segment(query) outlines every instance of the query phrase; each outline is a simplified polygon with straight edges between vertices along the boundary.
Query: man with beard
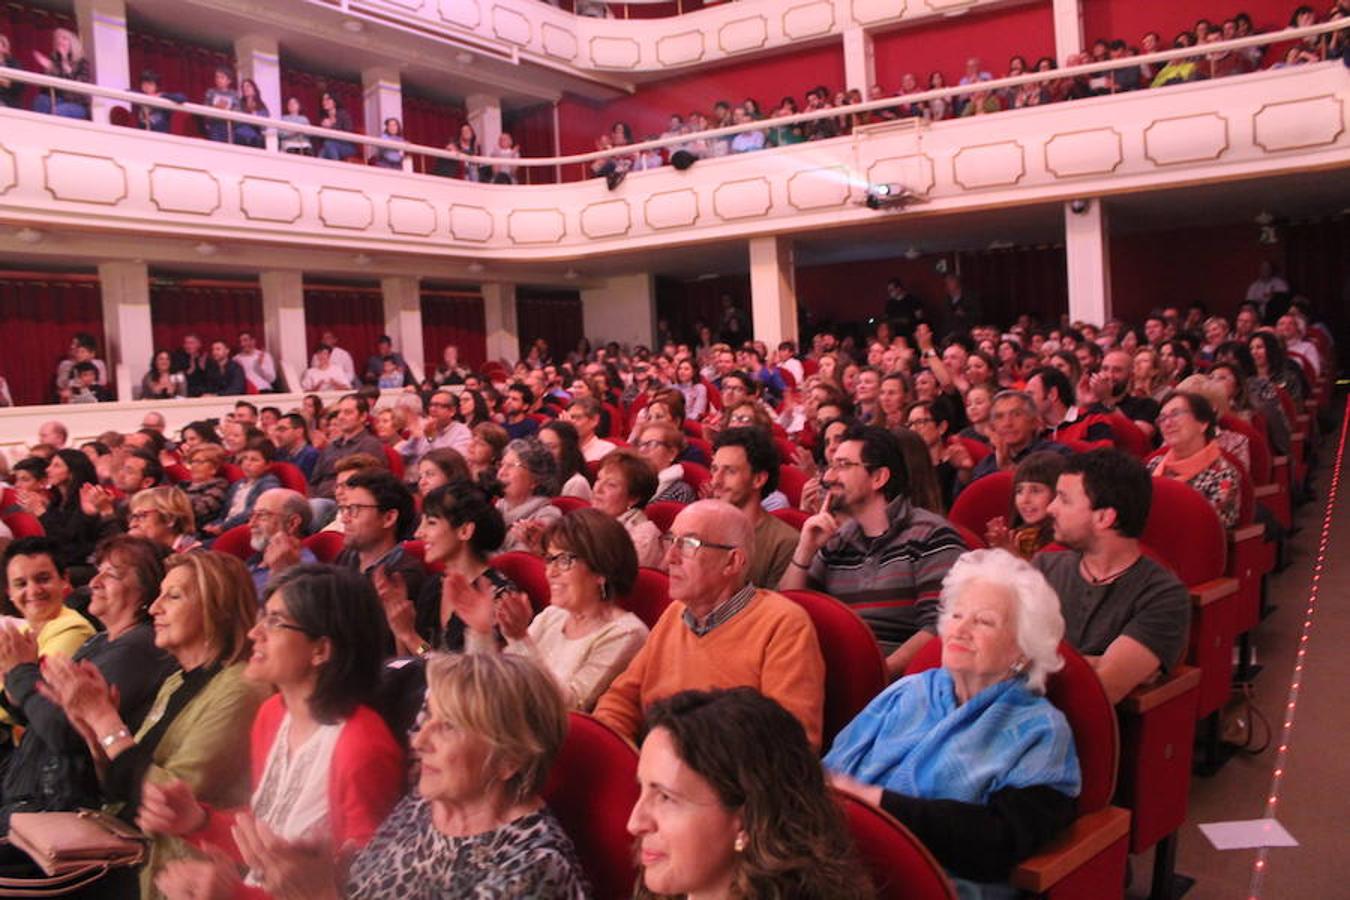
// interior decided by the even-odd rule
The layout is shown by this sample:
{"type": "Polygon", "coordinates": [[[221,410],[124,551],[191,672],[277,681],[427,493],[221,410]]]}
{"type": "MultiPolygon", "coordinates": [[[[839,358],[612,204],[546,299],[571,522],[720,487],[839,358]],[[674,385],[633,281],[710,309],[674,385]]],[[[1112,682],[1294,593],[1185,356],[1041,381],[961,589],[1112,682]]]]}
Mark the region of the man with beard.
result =
{"type": "Polygon", "coordinates": [[[1089,389],[1095,401],[1086,409],[1086,414],[1109,414],[1117,410],[1133,422],[1150,440],[1155,432],[1155,422],[1160,409],[1159,403],[1150,397],[1133,396],[1128,394],[1133,362],[1129,353],[1118,349],[1105,354],[1100,371],[1092,375],[1089,381],[1089,389]]]}
{"type": "Polygon", "coordinates": [[[263,493],[256,501],[249,520],[250,546],[254,552],[246,562],[260,599],[271,577],[295,565],[319,562],[313,553],[301,543],[311,522],[311,508],[306,498],[298,492],[284,488],[274,488],[263,493]]]}

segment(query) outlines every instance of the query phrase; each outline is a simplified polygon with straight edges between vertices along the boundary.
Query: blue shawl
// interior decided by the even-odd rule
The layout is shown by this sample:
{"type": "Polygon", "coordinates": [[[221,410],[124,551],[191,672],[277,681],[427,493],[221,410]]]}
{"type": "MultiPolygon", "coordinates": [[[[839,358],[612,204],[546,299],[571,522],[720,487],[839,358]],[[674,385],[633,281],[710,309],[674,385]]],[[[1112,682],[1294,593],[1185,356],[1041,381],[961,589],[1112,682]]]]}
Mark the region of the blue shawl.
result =
{"type": "Polygon", "coordinates": [[[986,689],[959,706],[951,675],[939,667],[899,680],[872,701],[837,737],[824,761],[826,768],[907,796],[986,804],[991,795],[1003,789],[1045,786],[1075,798],[1080,793],[1081,779],[1072,732],[1063,714],[1046,699],[1030,692],[1022,678],[1007,679],[986,689]]]}

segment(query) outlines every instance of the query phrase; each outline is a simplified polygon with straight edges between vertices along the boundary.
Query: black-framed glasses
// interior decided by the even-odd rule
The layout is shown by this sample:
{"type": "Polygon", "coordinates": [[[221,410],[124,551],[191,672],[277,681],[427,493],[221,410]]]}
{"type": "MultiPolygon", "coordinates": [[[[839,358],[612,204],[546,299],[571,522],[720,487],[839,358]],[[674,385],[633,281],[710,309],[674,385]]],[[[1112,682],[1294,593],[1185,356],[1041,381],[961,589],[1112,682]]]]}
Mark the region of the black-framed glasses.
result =
{"type": "Polygon", "coordinates": [[[257,621],[266,631],[273,632],[280,630],[289,630],[303,634],[311,638],[316,637],[301,626],[287,622],[276,612],[262,614],[257,621]]]}
{"type": "Polygon", "coordinates": [[[578,558],[575,553],[567,552],[558,552],[560,553],[547,554],[542,558],[546,567],[556,567],[559,572],[567,572],[571,570],[578,558]]]}
{"type": "Polygon", "coordinates": [[[841,460],[836,458],[826,465],[826,470],[846,471],[851,468],[860,467],[870,471],[871,468],[865,463],[860,461],[846,460],[841,460]]]}
{"type": "Polygon", "coordinates": [[[360,510],[367,509],[373,509],[377,510],[381,507],[375,504],[344,504],[336,507],[337,513],[344,518],[351,518],[356,516],[360,510]]]}
{"type": "Polygon", "coordinates": [[[660,538],[663,551],[668,552],[673,548],[677,549],[679,555],[684,556],[692,555],[701,548],[706,548],[730,551],[738,548],[733,545],[717,543],[701,539],[693,535],[675,535],[667,533],[660,538]]]}

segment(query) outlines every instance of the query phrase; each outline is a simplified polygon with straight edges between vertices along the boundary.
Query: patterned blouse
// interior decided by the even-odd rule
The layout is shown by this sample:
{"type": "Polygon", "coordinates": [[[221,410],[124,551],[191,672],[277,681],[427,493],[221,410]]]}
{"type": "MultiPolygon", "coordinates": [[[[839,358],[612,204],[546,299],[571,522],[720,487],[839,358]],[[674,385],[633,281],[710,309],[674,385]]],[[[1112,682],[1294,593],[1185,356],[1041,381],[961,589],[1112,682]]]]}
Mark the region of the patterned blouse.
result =
{"type": "MultiPolygon", "coordinates": [[[[1240,476],[1236,468],[1226,458],[1219,456],[1213,463],[1201,471],[1186,483],[1203,495],[1215,509],[1225,529],[1237,526],[1240,512],[1240,476]]],[[[1161,455],[1146,461],[1151,474],[1157,474],[1165,456],[1161,455]]]]}
{"type": "Polygon", "coordinates": [[[465,838],[449,838],[434,828],[430,803],[413,793],[400,802],[370,841],[353,860],[344,894],[353,900],[502,900],[525,897],[534,900],[587,900],[592,893],[571,842],[552,813],[545,809],[528,814],[494,830],[465,838]]]}

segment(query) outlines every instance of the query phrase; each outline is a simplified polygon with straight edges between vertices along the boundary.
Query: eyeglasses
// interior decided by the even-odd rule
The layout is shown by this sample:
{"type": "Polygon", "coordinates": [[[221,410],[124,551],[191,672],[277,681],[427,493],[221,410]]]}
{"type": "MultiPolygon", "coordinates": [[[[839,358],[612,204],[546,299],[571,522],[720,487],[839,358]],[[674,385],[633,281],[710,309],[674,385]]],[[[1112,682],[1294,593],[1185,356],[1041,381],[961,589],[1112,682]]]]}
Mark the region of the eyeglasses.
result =
{"type": "Polygon", "coordinates": [[[250,521],[267,517],[277,517],[279,514],[275,512],[255,508],[255,509],[250,512],[248,518],[250,521]]]}
{"type": "Polygon", "coordinates": [[[138,523],[147,520],[156,513],[152,510],[143,510],[141,511],[136,511],[129,514],[128,519],[129,523],[138,523]]]}
{"type": "Polygon", "coordinates": [[[280,630],[288,630],[298,632],[312,638],[316,637],[302,627],[285,621],[278,613],[266,613],[258,618],[258,622],[266,631],[273,632],[280,630]]]}
{"type": "Polygon", "coordinates": [[[1190,415],[1190,409],[1174,409],[1174,410],[1158,414],[1156,418],[1157,423],[1160,424],[1190,415]]]}
{"type": "Polygon", "coordinates": [[[729,417],[728,422],[731,425],[740,425],[738,426],[753,425],[755,421],[754,415],[746,414],[737,414],[729,417]]]}
{"type": "Polygon", "coordinates": [[[645,451],[668,447],[669,445],[663,441],[654,439],[643,441],[637,444],[638,449],[645,451]]]}
{"type": "Polygon", "coordinates": [[[861,461],[843,460],[836,459],[829,462],[826,467],[826,470],[846,471],[852,468],[859,467],[870,471],[870,467],[861,461]]]}
{"type": "Polygon", "coordinates": [[[578,558],[575,553],[565,552],[547,554],[542,558],[546,567],[555,567],[560,572],[567,572],[571,570],[578,558]]]}
{"type": "Polygon", "coordinates": [[[908,426],[911,428],[924,425],[931,425],[935,423],[934,419],[930,417],[911,418],[908,422],[908,426]]]}
{"type": "Polygon", "coordinates": [[[359,514],[359,511],[363,509],[373,509],[377,510],[381,507],[375,504],[344,504],[336,507],[338,514],[344,518],[352,518],[359,514]]]}
{"type": "Polygon", "coordinates": [[[717,549],[730,551],[736,549],[735,545],[722,544],[704,540],[692,535],[684,535],[678,536],[667,533],[661,536],[661,544],[664,552],[669,553],[673,547],[681,557],[692,555],[701,548],[717,549]]]}

